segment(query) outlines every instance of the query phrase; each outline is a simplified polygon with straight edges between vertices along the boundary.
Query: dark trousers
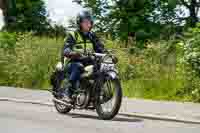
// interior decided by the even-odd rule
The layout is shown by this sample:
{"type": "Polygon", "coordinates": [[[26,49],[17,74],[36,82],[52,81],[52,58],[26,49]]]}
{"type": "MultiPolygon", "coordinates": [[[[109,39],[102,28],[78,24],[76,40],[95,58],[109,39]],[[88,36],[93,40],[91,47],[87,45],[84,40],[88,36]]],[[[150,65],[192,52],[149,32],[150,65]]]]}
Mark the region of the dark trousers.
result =
{"type": "Polygon", "coordinates": [[[69,64],[68,67],[68,73],[70,74],[69,79],[71,81],[76,81],[80,80],[81,72],[81,63],[79,62],[73,62],[69,64]]]}
{"type": "Polygon", "coordinates": [[[82,64],[79,62],[72,62],[68,64],[67,68],[69,76],[69,80],[72,86],[70,87],[67,93],[69,94],[67,95],[72,95],[72,94],[78,87],[80,83],[79,81],[80,81],[81,74],[82,64]]]}
{"type": "Polygon", "coordinates": [[[81,74],[83,71],[84,66],[86,66],[94,63],[93,62],[90,57],[89,59],[88,57],[86,58],[82,58],[78,60],[74,61],[72,61],[68,64],[67,68],[69,75],[69,80],[71,83],[72,87],[71,90],[72,88],[71,92],[69,92],[70,94],[73,93],[74,90],[78,88],[77,87],[80,83],[81,74]]]}

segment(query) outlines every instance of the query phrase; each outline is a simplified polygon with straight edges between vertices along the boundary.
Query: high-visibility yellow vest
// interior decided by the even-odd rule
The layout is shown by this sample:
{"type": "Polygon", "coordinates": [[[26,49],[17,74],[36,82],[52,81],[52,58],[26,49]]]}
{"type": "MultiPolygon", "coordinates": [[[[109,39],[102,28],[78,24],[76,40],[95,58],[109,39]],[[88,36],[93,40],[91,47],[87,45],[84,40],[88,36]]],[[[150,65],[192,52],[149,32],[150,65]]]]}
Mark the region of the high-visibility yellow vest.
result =
{"type": "MultiPolygon", "coordinates": [[[[88,53],[90,53],[94,52],[93,42],[92,44],[91,40],[87,39],[85,41],[78,31],[72,31],[68,33],[70,36],[71,34],[74,39],[76,43],[75,44],[72,48],[72,51],[78,52],[79,53],[85,55],[88,53]]],[[[65,64],[69,61],[66,57],[64,63],[65,61],[65,64]]]]}
{"type": "Polygon", "coordinates": [[[82,54],[85,54],[89,52],[89,53],[94,52],[93,43],[92,44],[91,40],[87,39],[84,40],[83,38],[78,31],[73,31],[75,32],[69,32],[69,35],[70,33],[75,40],[76,42],[77,43],[73,46],[72,51],[78,52],[82,54]]]}

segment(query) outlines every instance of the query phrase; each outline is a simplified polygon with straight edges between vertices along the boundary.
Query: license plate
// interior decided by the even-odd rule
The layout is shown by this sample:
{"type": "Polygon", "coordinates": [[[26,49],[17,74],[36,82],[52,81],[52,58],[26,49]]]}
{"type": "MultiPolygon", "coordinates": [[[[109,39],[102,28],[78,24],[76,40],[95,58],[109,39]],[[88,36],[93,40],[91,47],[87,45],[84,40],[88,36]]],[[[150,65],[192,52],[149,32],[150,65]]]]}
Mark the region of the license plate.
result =
{"type": "Polygon", "coordinates": [[[102,64],[101,66],[101,70],[105,71],[114,70],[115,69],[115,65],[113,64],[102,64]]]}

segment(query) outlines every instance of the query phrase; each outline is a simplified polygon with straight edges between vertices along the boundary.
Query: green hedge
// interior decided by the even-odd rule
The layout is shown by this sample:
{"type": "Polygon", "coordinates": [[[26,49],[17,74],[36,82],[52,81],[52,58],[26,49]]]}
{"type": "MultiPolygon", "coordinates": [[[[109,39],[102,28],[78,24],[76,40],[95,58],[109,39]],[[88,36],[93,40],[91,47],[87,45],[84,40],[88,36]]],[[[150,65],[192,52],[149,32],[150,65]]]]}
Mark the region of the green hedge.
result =
{"type": "Polygon", "coordinates": [[[56,39],[47,38],[33,37],[31,33],[21,34],[20,33],[16,34],[1,33],[3,38],[1,38],[1,45],[4,46],[0,48],[0,85],[13,86],[28,88],[37,88],[44,89],[49,88],[49,77],[54,68],[55,64],[59,61],[59,55],[61,48],[61,44],[63,44],[63,39],[61,38],[56,40],[56,39]]]}
{"type": "MultiPolygon", "coordinates": [[[[170,100],[189,101],[200,102],[200,79],[196,71],[192,66],[190,60],[186,60],[187,50],[191,49],[185,49],[185,42],[173,40],[167,42],[163,41],[157,42],[151,42],[143,49],[135,47],[124,49],[119,46],[120,42],[108,40],[105,40],[106,48],[113,49],[113,53],[119,58],[118,68],[125,96],[161,100],[170,100]]],[[[1,32],[0,37],[0,85],[21,87],[26,88],[48,89],[50,87],[49,82],[49,77],[54,68],[56,63],[60,60],[60,51],[63,44],[63,38],[56,39],[44,37],[36,37],[29,33],[11,33],[1,32]]],[[[195,39],[194,44],[198,44],[199,39],[195,39]]]]}

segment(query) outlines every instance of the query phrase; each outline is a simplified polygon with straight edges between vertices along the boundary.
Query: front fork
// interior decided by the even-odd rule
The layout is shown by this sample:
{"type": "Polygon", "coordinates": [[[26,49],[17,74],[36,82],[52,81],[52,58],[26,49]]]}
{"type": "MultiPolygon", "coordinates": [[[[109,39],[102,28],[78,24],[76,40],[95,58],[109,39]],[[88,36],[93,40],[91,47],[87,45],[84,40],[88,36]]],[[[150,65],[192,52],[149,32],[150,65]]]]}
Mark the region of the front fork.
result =
{"type": "Polygon", "coordinates": [[[96,108],[97,104],[98,106],[101,101],[101,91],[106,80],[104,74],[100,74],[96,77],[99,77],[95,79],[94,88],[92,88],[93,92],[92,95],[93,93],[94,99],[94,104],[96,108]]]}

